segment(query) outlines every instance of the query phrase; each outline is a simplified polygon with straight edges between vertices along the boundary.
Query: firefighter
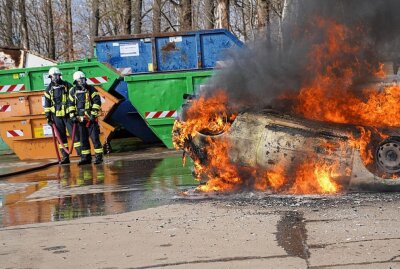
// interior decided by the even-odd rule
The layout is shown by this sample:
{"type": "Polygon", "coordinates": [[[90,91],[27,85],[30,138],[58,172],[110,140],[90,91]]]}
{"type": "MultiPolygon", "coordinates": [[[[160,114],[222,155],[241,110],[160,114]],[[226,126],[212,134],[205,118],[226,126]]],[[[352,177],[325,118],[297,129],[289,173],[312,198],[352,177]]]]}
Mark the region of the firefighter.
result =
{"type": "Polygon", "coordinates": [[[89,135],[94,146],[95,158],[95,164],[99,164],[103,162],[103,148],[99,136],[100,131],[98,121],[98,117],[100,113],[101,105],[101,99],[99,94],[93,86],[87,84],[85,73],[78,71],[73,74],[74,86],[69,92],[69,113],[72,120],[79,123],[79,131],[81,142],[81,159],[78,165],[91,164],[91,157],[89,139],[89,135]]]}
{"type": "MultiPolygon", "coordinates": [[[[72,127],[73,123],[69,118],[67,114],[68,104],[68,93],[72,86],[69,82],[65,81],[61,78],[61,74],[60,70],[56,67],[51,67],[49,70],[49,77],[51,81],[45,91],[44,95],[45,99],[44,106],[44,111],[49,125],[53,126],[53,122],[54,123],[64,147],[68,150],[68,145],[66,129],[68,130],[69,134],[72,134],[72,127]]],[[[70,163],[69,156],[69,152],[67,152],[62,148],[62,144],[58,146],[62,154],[62,158],[59,164],[66,164],[70,163]]],[[[74,139],[74,146],[79,156],[80,152],[80,140],[77,134],[74,139]]]]}

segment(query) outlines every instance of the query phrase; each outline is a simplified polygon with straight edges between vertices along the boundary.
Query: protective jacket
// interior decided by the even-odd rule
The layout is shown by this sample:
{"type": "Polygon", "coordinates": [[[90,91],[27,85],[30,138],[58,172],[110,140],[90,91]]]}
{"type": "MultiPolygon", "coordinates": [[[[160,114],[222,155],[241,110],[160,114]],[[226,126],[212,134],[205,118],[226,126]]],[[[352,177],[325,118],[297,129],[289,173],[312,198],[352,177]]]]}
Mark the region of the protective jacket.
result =
{"type": "Polygon", "coordinates": [[[52,114],[57,117],[62,117],[67,116],[68,102],[68,91],[72,86],[69,82],[61,80],[58,84],[51,82],[46,89],[44,95],[45,99],[44,106],[44,111],[47,117],[52,114]]]}
{"type": "Polygon", "coordinates": [[[100,112],[101,106],[101,99],[99,94],[95,88],[91,85],[86,84],[83,86],[75,85],[69,92],[69,98],[68,113],[73,114],[80,117],[85,116],[89,117],[91,116],[98,117],[100,112]]]}
{"type": "Polygon", "coordinates": [[[99,125],[97,119],[100,113],[101,105],[101,99],[99,94],[93,86],[85,84],[81,85],[76,84],[69,92],[69,103],[68,112],[72,118],[78,117],[79,125],[79,132],[81,141],[81,161],[77,164],[89,164],[91,160],[89,137],[91,138],[93,144],[96,157],[95,163],[98,164],[102,162],[103,156],[103,148],[99,137],[100,131],[99,125]]]}

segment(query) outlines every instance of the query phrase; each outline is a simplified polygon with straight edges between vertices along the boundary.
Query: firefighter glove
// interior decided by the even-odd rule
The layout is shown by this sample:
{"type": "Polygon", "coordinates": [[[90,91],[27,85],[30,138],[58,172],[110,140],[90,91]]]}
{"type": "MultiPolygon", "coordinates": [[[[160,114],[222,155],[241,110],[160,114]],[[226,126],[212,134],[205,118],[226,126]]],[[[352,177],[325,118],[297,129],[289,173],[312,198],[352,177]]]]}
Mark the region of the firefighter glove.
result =
{"type": "Polygon", "coordinates": [[[53,125],[54,122],[53,121],[50,116],[48,119],[47,117],[47,122],[49,125],[53,125]]]}
{"type": "Polygon", "coordinates": [[[90,117],[90,121],[91,123],[95,123],[96,121],[96,116],[92,115],[90,117]]]}
{"type": "Polygon", "coordinates": [[[78,122],[78,119],[76,115],[74,114],[76,113],[70,113],[69,115],[72,122],[74,123],[78,122]]]}
{"type": "Polygon", "coordinates": [[[92,109],[90,114],[97,117],[99,114],[99,110],[97,109],[92,109]]]}
{"type": "Polygon", "coordinates": [[[52,117],[50,113],[46,113],[45,116],[46,114],[46,118],[49,125],[52,125],[54,123],[52,119],[52,117]]]}

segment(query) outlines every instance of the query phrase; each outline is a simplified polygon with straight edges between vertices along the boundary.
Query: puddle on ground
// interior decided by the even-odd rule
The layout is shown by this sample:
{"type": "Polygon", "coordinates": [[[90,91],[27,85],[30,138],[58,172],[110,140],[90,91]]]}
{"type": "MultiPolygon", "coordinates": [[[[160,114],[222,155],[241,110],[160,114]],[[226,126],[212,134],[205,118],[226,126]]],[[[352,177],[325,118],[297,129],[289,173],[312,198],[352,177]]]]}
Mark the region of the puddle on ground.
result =
{"type": "Polygon", "coordinates": [[[97,166],[93,165],[79,166],[74,162],[70,165],[54,166],[42,170],[5,179],[0,181],[0,226],[2,227],[25,224],[73,219],[82,217],[115,214],[153,207],[170,203],[174,196],[178,193],[198,185],[191,172],[192,163],[188,163],[182,168],[182,159],[179,155],[161,159],[139,160],[120,160],[97,166]]]}
{"type": "Polygon", "coordinates": [[[292,256],[296,256],[306,260],[310,257],[310,254],[307,245],[307,233],[303,216],[303,213],[296,211],[289,211],[281,213],[283,214],[277,225],[277,231],[276,238],[279,246],[281,246],[288,254],[292,256]]]}

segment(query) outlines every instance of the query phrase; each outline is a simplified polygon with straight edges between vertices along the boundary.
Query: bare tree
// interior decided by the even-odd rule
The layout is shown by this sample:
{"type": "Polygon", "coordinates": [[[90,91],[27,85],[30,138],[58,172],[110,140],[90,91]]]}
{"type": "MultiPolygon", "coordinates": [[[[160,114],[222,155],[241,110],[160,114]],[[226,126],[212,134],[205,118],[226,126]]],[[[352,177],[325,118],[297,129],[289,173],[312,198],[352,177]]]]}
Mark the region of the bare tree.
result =
{"type": "Polygon", "coordinates": [[[28,30],[27,18],[26,13],[26,5],[25,0],[19,0],[19,10],[21,18],[21,31],[22,47],[25,49],[29,50],[30,48],[28,30]]]}
{"type": "Polygon", "coordinates": [[[287,11],[287,1],[285,0],[276,0],[272,3],[271,7],[277,16],[278,18],[278,47],[281,52],[283,51],[284,42],[283,31],[283,20],[287,11]]]}
{"type": "Polygon", "coordinates": [[[217,0],[217,28],[221,28],[230,29],[229,20],[229,0],[217,0]]]}
{"type": "Polygon", "coordinates": [[[154,0],[153,3],[153,16],[152,20],[153,26],[152,24],[153,32],[154,33],[160,33],[161,31],[161,13],[162,5],[161,0],[154,0]]]}
{"type": "Polygon", "coordinates": [[[241,31],[242,31],[244,40],[248,40],[250,32],[248,29],[249,25],[249,21],[247,17],[249,12],[250,12],[250,1],[248,0],[244,0],[242,1],[241,10],[242,28],[241,31]]]}
{"type": "Polygon", "coordinates": [[[6,0],[5,5],[5,36],[5,41],[6,45],[11,47],[14,46],[13,37],[13,22],[12,17],[14,6],[14,1],[12,0],[6,0]]]}
{"type": "Polygon", "coordinates": [[[131,34],[131,30],[132,14],[132,0],[124,0],[123,5],[122,11],[123,21],[123,34],[131,34]]]}
{"type": "Polygon", "coordinates": [[[271,25],[271,10],[272,10],[271,6],[271,2],[269,1],[267,1],[266,6],[266,14],[265,21],[266,29],[265,27],[266,32],[267,44],[270,48],[272,42],[271,41],[272,28],[271,25]]]}
{"type": "Polygon", "coordinates": [[[259,34],[262,38],[266,38],[268,46],[272,45],[271,44],[271,1],[269,0],[257,0],[257,27],[259,34]]]}
{"type": "Polygon", "coordinates": [[[141,33],[142,23],[142,16],[143,0],[132,0],[134,1],[133,18],[133,33],[135,34],[139,34],[141,33]]]}
{"type": "Polygon", "coordinates": [[[71,0],[65,0],[64,5],[65,3],[66,21],[66,41],[65,45],[66,45],[67,56],[67,60],[71,60],[74,59],[73,39],[72,19],[71,8],[71,0]]]}
{"type": "Polygon", "coordinates": [[[257,26],[258,30],[264,30],[265,26],[266,26],[267,16],[268,16],[267,13],[268,13],[267,6],[268,5],[270,1],[268,0],[257,0],[257,26]]]}
{"type": "Polygon", "coordinates": [[[213,29],[215,24],[215,17],[214,13],[215,9],[215,1],[213,0],[204,0],[204,7],[205,5],[204,14],[205,28],[208,29],[213,29]]]}
{"type": "MultiPolygon", "coordinates": [[[[48,5],[47,0],[39,2],[35,0],[31,1],[26,1],[26,9],[28,24],[29,39],[30,45],[30,49],[40,54],[48,56],[49,58],[53,58],[52,57],[49,52],[50,40],[51,40],[50,35],[49,22],[48,5]]],[[[52,47],[55,48],[55,45],[52,47]]],[[[53,35],[54,37],[54,30],[53,35]]]]}
{"type": "Polygon", "coordinates": [[[47,56],[54,59],[69,60],[87,55],[93,55],[93,49],[94,37],[104,35],[136,34],[150,32],[155,34],[167,31],[185,31],[195,29],[227,28],[244,41],[253,38],[258,29],[265,28],[274,45],[282,46],[285,33],[280,25],[287,22],[285,17],[292,17],[289,6],[296,2],[292,0],[149,0],[110,0],[106,1],[94,0],[80,0],[76,2],[72,0],[0,0],[0,44],[11,46],[19,45],[47,56]],[[75,7],[87,5],[90,9],[76,9],[75,7]]]}
{"type": "Polygon", "coordinates": [[[185,31],[192,30],[192,1],[190,0],[181,0],[180,6],[180,14],[179,19],[180,29],[181,31],[185,31]]]}
{"type": "Polygon", "coordinates": [[[55,42],[54,27],[53,18],[53,13],[52,0],[46,0],[46,16],[47,28],[48,36],[47,34],[48,42],[48,57],[52,59],[55,59],[56,57],[55,42]]]}
{"type": "Polygon", "coordinates": [[[96,38],[99,34],[99,27],[100,15],[99,4],[99,0],[92,0],[92,4],[91,9],[92,10],[91,19],[90,39],[91,44],[90,45],[90,54],[92,58],[94,55],[94,49],[93,45],[95,36],[96,38]]]}

